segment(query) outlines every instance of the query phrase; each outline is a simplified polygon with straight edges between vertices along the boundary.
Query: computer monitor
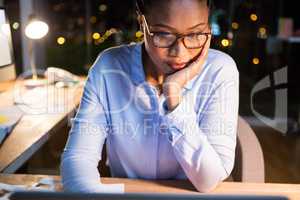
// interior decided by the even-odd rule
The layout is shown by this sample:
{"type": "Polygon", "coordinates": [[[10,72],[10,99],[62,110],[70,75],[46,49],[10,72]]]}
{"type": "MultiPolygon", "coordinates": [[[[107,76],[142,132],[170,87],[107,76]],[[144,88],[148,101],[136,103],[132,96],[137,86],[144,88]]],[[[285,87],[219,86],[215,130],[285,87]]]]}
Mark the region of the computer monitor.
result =
{"type": "Polygon", "coordinates": [[[11,31],[9,23],[6,15],[4,7],[0,7],[0,58],[0,82],[3,81],[12,80],[16,78],[16,74],[15,69],[13,52],[12,39],[11,31]]]}
{"type": "Polygon", "coordinates": [[[11,200],[288,200],[288,198],[283,196],[251,195],[236,195],[238,194],[233,195],[203,194],[164,194],[136,193],[114,194],[94,194],[74,193],[52,192],[34,192],[16,192],[12,194],[9,198],[11,200]]]}

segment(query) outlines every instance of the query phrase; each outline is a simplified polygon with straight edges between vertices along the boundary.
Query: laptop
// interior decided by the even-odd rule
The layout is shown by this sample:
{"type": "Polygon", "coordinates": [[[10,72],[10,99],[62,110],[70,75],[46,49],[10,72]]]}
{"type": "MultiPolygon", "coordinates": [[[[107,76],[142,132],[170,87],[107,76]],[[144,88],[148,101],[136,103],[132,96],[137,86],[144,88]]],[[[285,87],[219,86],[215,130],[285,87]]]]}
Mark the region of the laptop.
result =
{"type": "Polygon", "coordinates": [[[278,196],[272,196],[250,195],[228,195],[206,194],[161,194],[139,193],[112,194],[94,194],[74,193],[52,192],[15,192],[8,198],[11,200],[288,200],[288,197],[278,196]]]}

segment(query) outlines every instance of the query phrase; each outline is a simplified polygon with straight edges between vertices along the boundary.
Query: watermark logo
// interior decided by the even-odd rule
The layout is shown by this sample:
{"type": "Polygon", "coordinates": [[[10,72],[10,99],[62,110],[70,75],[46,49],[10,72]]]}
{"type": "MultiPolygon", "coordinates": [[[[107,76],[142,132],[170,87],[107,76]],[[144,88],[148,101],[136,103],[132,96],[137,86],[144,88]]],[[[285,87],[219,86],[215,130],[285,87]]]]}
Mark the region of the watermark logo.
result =
{"type": "MultiPolygon", "coordinates": [[[[250,103],[251,109],[255,116],[267,125],[284,134],[286,134],[288,130],[288,116],[287,109],[288,111],[287,105],[288,107],[287,98],[288,94],[287,92],[287,88],[281,88],[275,89],[275,112],[274,117],[273,119],[265,116],[256,111],[253,105],[253,96],[260,91],[264,90],[271,87],[271,76],[269,75],[258,82],[254,87],[251,92],[250,103]]],[[[274,81],[274,86],[278,87],[287,84],[288,80],[288,68],[287,66],[278,70],[273,73],[274,81]]]]}

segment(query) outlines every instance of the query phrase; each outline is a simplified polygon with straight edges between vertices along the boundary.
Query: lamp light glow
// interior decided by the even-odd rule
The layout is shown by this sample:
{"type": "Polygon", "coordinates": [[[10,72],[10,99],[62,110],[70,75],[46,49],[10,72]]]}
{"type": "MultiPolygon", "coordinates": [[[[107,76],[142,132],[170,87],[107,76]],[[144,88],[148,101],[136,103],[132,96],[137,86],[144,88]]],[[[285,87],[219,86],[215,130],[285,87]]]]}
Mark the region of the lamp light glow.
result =
{"type": "Polygon", "coordinates": [[[33,39],[40,39],[47,35],[49,28],[48,24],[42,21],[34,20],[27,25],[25,29],[25,34],[28,38],[33,39]]]}

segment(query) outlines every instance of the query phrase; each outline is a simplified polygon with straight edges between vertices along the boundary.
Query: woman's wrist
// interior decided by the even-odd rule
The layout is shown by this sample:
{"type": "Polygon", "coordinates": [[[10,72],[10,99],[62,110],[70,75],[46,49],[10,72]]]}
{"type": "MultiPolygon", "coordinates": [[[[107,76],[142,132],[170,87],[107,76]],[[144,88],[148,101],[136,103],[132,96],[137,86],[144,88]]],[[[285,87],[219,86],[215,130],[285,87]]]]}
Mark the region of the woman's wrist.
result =
{"type": "Polygon", "coordinates": [[[168,111],[170,112],[174,110],[178,105],[180,102],[179,101],[175,102],[169,102],[171,101],[167,102],[168,111]]]}
{"type": "Polygon", "coordinates": [[[167,107],[168,107],[168,111],[171,111],[175,109],[181,101],[182,96],[181,95],[182,85],[178,82],[180,81],[168,80],[168,78],[167,78],[164,83],[163,86],[163,92],[166,99],[167,107]]]}
{"type": "Polygon", "coordinates": [[[179,92],[174,93],[168,92],[167,94],[165,93],[166,100],[168,111],[172,111],[178,106],[181,101],[181,96],[179,92]]]}

